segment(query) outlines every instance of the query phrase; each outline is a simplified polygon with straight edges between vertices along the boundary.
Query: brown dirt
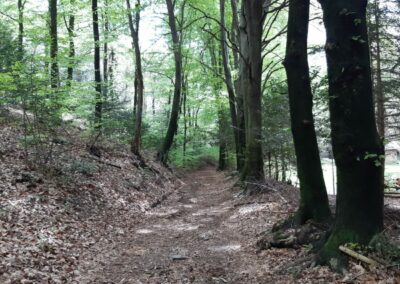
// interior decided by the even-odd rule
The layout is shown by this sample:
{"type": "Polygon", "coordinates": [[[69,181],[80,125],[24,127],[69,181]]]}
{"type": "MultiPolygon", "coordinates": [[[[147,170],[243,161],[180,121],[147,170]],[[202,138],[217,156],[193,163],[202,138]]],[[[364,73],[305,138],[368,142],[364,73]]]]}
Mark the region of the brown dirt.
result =
{"type": "Polygon", "coordinates": [[[309,258],[308,247],[293,249],[272,249],[265,251],[257,251],[255,244],[259,233],[270,228],[278,220],[288,216],[296,206],[298,193],[293,187],[275,184],[277,190],[251,197],[237,198],[238,190],[232,189],[235,181],[209,167],[186,175],[182,186],[158,207],[147,212],[140,221],[134,224],[125,223],[124,233],[117,236],[107,248],[100,244],[96,247],[99,253],[96,261],[90,261],[86,267],[81,269],[82,278],[78,278],[78,283],[130,283],[134,284],[145,283],[190,283],[400,283],[400,277],[393,272],[380,268],[369,269],[351,260],[347,274],[341,275],[333,272],[327,267],[302,267],[303,259],[309,258]]]}
{"type": "Polygon", "coordinates": [[[287,214],[289,205],[282,202],[282,196],[267,200],[267,196],[258,197],[259,202],[250,199],[234,198],[235,193],[232,189],[233,182],[226,179],[223,173],[217,172],[212,168],[206,168],[188,175],[184,180],[184,185],[159,207],[147,212],[140,222],[128,228],[112,246],[111,250],[102,250],[96,265],[92,261],[82,274],[81,283],[282,283],[297,282],[296,279],[302,278],[306,283],[310,276],[316,281],[336,281],[339,276],[331,272],[326,268],[310,269],[305,272],[287,272],[288,263],[305,254],[303,250],[274,249],[258,253],[254,244],[256,235],[266,229],[270,228],[274,222],[287,214]]]}

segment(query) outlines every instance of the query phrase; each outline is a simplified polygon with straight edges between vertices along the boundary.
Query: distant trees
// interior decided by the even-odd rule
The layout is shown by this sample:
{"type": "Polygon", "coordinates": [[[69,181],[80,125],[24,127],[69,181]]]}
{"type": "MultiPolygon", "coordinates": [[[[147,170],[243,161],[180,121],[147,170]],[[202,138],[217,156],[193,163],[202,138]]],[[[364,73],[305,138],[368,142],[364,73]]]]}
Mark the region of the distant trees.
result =
{"type": "Polygon", "coordinates": [[[319,0],[322,6],[324,22],[326,28],[327,40],[325,48],[327,56],[329,87],[329,103],[332,133],[332,146],[337,168],[337,194],[336,217],[332,233],[321,251],[321,258],[326,261],[338,256],[338,246],[347,243],[354,243],[367,244],[375,234],[381,232],[383,225],[383,169],[381,164],[384,153],[382,143],[377,131],[375,122],[371,75],[369,43],[367,31],[366,15],[367,1],[329,0],[319,0]]]}

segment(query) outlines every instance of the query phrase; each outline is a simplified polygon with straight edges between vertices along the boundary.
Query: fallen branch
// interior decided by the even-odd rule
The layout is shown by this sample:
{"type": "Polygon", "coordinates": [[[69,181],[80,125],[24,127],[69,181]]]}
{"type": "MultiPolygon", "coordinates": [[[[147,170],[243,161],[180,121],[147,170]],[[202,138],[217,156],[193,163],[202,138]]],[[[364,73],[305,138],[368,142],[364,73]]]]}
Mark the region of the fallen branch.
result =
{"type": "Polygon", "coordinates": [[[379,264],[374,260],[356,252],[344,246],[339,246],[339,250],[348,255],[352,257],[370,265],[375,266],[379,264]]]}
{"type": "Polygon", "coordinates": [[[94,156],[86,156],[86,155],[83,157],[87,158],[92,159],[98,162],[99,163],[107,165],[113,167],[120,169],[122,169],[122,167],[118,165],[108,162],[102,160],[94,156]]]}
{"type": "Polygon", "coordinates": [[[400,198],[400,193],[385,193],[384,195],[385,197],[396,198],[400,198]]]}

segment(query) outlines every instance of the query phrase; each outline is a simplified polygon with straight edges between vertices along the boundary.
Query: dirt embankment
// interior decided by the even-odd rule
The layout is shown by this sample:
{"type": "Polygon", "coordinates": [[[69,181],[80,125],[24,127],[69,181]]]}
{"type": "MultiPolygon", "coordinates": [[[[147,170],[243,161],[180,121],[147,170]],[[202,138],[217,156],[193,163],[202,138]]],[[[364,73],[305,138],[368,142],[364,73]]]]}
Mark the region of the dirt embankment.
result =
{"type": "Polygon", "coordinates": [[[18,125],[9,122],[0,124],[0,283],[74,283],[82,275],[81,268],[93,255],[91,251],[96,244],[112,242],[115,234],[124,234],[126,223],[135,224],[147,210],[158,204],[182,184],[171,172],[150,160],[146,160],[147,167],[143,166],[139,160],[131,155],[126,146],[112,143],[102,143],[100,148],[102,154],[101,158],[89,154],[79,130],[69,129],[67,133],[62,133],[58,139],[40,147],[29,147],[29,162],[27,162],[23,145],[24,138],[18,125]],[[48,164],[39,167],[34,158],[38,150],[41,155],[49,155],[48,164]]]}

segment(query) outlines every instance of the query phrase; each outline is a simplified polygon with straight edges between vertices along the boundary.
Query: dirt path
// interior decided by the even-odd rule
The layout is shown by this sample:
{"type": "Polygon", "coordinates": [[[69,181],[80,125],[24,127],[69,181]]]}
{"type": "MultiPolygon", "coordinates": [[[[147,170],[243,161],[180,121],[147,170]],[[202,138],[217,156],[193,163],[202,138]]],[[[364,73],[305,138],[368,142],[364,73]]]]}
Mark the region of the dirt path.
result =
{"type": "Polygon", "coordinates": [[[254,203],[235,198],[231,182],[226,181],[225,176],[210,167],[191,174],[184,179],[185,185],[161,205],[146,214],[140,222],[131,228],[125,228],[125,233],[112,245],[112,253],[103,258],[103,268],[92,271],[91,279],[84,281],[90,283],[280,283],[287,283],[293,281],[292,275],[282,275],[282,267],[286,267],[289,258],[294,260],[300,252],[295,250],[271,250],[257,254],[254,242],[256,235],[270,226],[286,212],[276,212],[282,209],[278,203],[270,202],[254,203]]]}

